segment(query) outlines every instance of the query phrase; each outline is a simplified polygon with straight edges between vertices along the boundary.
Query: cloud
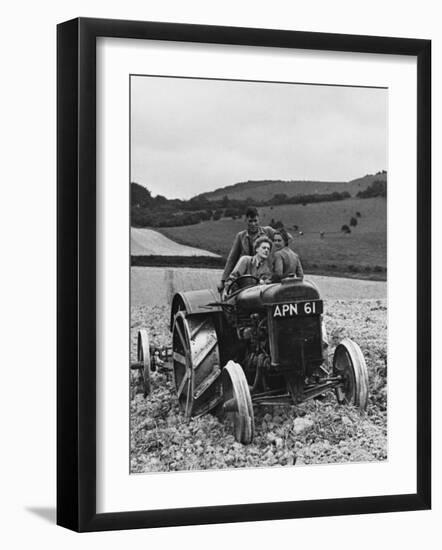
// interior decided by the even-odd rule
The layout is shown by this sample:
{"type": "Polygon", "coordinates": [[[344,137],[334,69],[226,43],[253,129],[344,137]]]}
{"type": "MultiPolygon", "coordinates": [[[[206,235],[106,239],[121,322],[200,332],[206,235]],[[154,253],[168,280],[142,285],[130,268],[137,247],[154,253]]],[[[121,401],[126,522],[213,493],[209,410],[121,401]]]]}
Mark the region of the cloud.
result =
{"type": "Polygon", "coordinates": [[[387,90],[381,89],[175,78],[136,76],[131,79],[131,179],[146,186],[155,194],[161,194],[171,197],[187,197],[222,186],[251,179],[314,179],[344,181],[386,168],[387,160],[387,90]]]}

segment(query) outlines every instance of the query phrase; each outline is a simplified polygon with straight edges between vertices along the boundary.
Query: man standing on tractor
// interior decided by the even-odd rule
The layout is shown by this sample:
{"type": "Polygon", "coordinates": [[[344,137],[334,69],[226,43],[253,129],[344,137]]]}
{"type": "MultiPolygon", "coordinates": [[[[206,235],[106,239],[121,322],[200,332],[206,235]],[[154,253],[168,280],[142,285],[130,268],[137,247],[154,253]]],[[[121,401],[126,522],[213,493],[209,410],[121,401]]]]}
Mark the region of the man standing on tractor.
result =
{"type": "Polygon", "coordinates": [[[224,289],[225,282],[242,256],[253,256],[255,252],[254,244],[257,239],[264,236],[268,238],[272,241],[275,231],[271,226],[259,226],[259,215],[256,207],[249,207],[246,212],[247,229],[239,232],[235,237],[232,247],[228,256],[220,284],[218,288],[220,292],[224,289]]]}

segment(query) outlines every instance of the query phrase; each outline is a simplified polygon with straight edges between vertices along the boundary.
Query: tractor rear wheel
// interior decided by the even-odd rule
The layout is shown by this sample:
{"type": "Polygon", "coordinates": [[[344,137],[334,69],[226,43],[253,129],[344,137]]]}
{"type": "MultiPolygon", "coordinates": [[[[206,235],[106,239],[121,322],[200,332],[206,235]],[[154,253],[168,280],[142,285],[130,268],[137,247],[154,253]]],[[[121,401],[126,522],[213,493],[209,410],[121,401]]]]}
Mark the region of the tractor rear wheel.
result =
{"type": "Polygon", "coordinates": [[[142,364],[142,375],[144,395],[145,399],[149,395],[151,391],[150,370],[151,365],[150,346],[148,333],[145,329],[141,329],[138,331],[137,344],[137,360],[139,364],[142,364]]]}
{"type": "Polygon", "coordinates": [[[234,434],[236,441],[244,444],[248,444],[252,442],[254,434],[254,416],[252,402],[249,388],[246,377],[243,370],[239,364],[233,361],[229,361],[222,371],[223,400],[224,399],[223,409],[227,416],[233,423],[234,434]]]}
{"type": "Polygon", "coordinates": [[[180,407],[186,419],[201,416],[216,406],[222,400],[222,393],[220,379],[221,370],[217,335],[211,315],[189,315],[182,311],[178,311],[175,316],[173,324],[173,364],[175,387],[180,407]]]}
{"type": "Polygon", "coordinates": [[[346,337],[336,348],[333,359],[333,375],[342,377],[342,384],[336,388],[336,394],[338,402],[354,405],[358,407],[362,410],[366,410],[368,403],[368,373],[364,357],[360,348],[355,342],[346,337]]]}

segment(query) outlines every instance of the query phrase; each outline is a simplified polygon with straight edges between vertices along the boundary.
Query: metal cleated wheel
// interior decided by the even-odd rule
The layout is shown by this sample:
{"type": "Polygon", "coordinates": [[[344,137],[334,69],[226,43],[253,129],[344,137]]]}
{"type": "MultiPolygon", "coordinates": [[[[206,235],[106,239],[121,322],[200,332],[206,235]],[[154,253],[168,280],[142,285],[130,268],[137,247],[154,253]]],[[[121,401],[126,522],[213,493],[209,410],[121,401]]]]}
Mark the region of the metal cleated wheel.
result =
{"type": "Polygon", "coordinates": [[[221,369],[217,335],[211,315],[188,315],[183,311],[178,311],[175,316],[173,326],[173,367],[175,387],[180,407],[186,419],[203,415],[215,407],[222,399],[222,393],[220,381],[221,369]]]}
{"type": "Polygon", "coordinates": [[[254,418],[253,407],[249,388],[246,377],[243,370],[239,364],[233,361],[229,361],[222,371],[222,383],[224,404],[223,409],[227,416],[233,423],[234,434],[236,441],[244,444],[248,444],[252,442],[254,434],[254,418]]]}
{"type": "Polygon", "coordinates": [[[151,384],[150,373],[151,363],[150,346],[148,333],[146,329],[141,329],[138,331],[137,344],[137,360],[140,365],[140,370],[142,370],[142,375],[144,395],[145,399],[151,392],[151,384]]]}
{"type": "Polygon", "coordinates": [[[337,399],[340,404],[349,404],[357,406],[362,410],[366,410],[368,403],[368,372],[364,357],[360,348],[355,342],[346,337],[336,348],[333,359],[333,374],[336,376],[341,376],[343,381],[341,385],[336,388],[336,395],[337,399]]]}

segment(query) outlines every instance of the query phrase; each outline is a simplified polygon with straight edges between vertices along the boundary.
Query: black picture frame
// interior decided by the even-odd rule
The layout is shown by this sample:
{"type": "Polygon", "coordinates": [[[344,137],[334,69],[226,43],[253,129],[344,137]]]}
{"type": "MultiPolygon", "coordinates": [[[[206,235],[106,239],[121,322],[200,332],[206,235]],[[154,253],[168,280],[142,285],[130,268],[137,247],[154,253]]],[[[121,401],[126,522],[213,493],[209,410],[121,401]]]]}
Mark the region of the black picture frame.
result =
{"type": "Polygon", "coordinates": [[[57,27],[57,162],[58,197],[57,202],[58,239],[57,244],[57,347],[57,524],[78,532],[293,518],[419,510],[429,509],[431,505],[431,341],[431,271],[431,172],[431,40],[331,34],[261,29],[80,18],[62,23],[57,27]],[[285,48],[414,56],[417,60],[417,355],[417,450],[416,493],[354,498],[249,504],[109,513],[96,513],[96,325],[97,321],[96,302],[96,141],[96,41],[97,37],[107,37],[285,48]]]}

